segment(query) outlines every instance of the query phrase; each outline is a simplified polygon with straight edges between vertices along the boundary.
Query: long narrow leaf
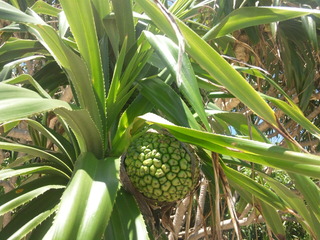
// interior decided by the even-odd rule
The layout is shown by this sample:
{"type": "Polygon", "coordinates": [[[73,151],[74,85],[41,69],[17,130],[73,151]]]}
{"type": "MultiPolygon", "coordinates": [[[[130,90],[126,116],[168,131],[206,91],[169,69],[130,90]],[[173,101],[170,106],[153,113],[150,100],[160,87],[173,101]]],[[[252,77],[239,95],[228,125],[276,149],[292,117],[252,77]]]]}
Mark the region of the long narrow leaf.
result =
{"type": "Polygon", "coordinates": [[[100,52],[96,30],[93,14],[92,5],[91,1],[87,0],[77,1],[79,0],[61,0],[62,7],[66,15],[67,19],[81,55],[85,61],[87,66],[89,70],[90,76],[95,93],[99,101],[99,104],[101,108],[101,114],[105,115],[105,103],[104,99],[106,94],[103,76],[101,59],[100,52]]]}
{"type": "Polygon", "coordinates": [[[0,196],[0,216],[7,212],[13,210],[17,207],[22,205],[37,197],[47,191],[51,189],[58,189],[65,188],[66,183],[67,183],[66,179],[51,175],[43,177],[26,184],[15,189],[6,194],[0,196]]]}
{"type": "Polygon", "coordinates": [[[212,113],[214,117],[222,120],[233,127],[239,132],[245,135],[250,137],[254,140],[260,141],[263,142],[266,140],[262,133],[253,125],[250,126],[250,121],[249,123],[247,117],[240,113],[229,112],[217,111],[208,111],[208,113],[212,113]]]}
{"type": "MultiPolygon", "coordinates": [[[[195,75],[192,69],[191,64],[185,53],[183,56],[181,73],[182,81],[181,83],[176,83],[186,97],[189,102],[197,113],[200,118],[207,129],[210,129],[206,114],[205,113],[202,101],[202,98],[199,91],[199,87],[196,80],[195,75]]],[[[179,49],[171,40],[163,36],[158,35],[154,35],[150,32],[145,31],[144,33],[149,42],[157,52],[166,65],[170,70],[171,74],[176,77],[178,66],[178,53],[179,49]]]]}
{"type": "Polygon", "coordinates": [[[15,22],[26,22],[35,24],[39,24],[41,21],[31,16],[26,14],[18,9],[7,3],[3,1],[0,1],[0,14],[1,18],[15,22]]]}
{"type": "Polygon", "coordinates": [[[293,180],[297,189],[299,190],[304,197],[307,204],[312,211],[318,219],[319,223],[320,221],[320,190],[319,188],[313,180],[305,176],[300,175],[296,174],[289,174],[290,176],[293,180]]]}
{"type": "Polygon", "coordinates": [[[266,203],[261,201],[259,204],[261,207],[261,211],[262,215],[265,220],[267,224],[271,229],[278,239],[285,239],[285,230],[283,225],[282,220],[275,208],[270,206],[270,204],[266,204],[266,203]]]}
{"type": "Polygon", "coordinates": [[[17,59],[37,54],[41,55],[45,54],[49,54],[48,53],[39,42],[34,40],[18,39],[13,39],[15,40],[5,42],[1,47],[0,50],[0,66],[7,63],[17,59]]]}
{"type": "Polygon", "coordinates": [[[199,129],[199,126],[194,117],[187,106],[177,93],[173,91],[171,87],[159,79],[155,78],[151,79],[144,80],[139,83],[142,87],[141,91],[142,95],[146,98],[162,111],[173,121],[178,124],[187,127],[191,127],[195,129],[199,129]]]}
{"type": "Polygon", "coordinates": [[[34,5],[30,8],[38,14],[45,14],[51,16],[57,17],[58,15],[62,10],[54,7],[51,5],[43,1],[36,1],[34,5]]]}
{"type": "Polygon", "coordinates": [[[262,95],[262,97],[271,102],[275,105],[291,118],[302,126],[312,134],[319,139],[320,139],[320,129],[318,128],[311,122],[307,119],[299,108],[294,104],[289,105],[289,104],[279,99],[274,98],[266,95],[262,95]]]}
{"type": "MultiPolygon", "coordinates": [[[[300,215],[303,219],[297,219],[301,221],[306,221],[310,227],[309,228],[309,232],[314,236],[316,235],[318,239],[320,235],[320,221],[317,221],[316,217],[314,215],[310,210],[305,204],[303,199],[301,198],[296,194],[272,178],[264,174],[260,173],[258,173],[262,176],[263,176],[270,185],[277,195],[283,199],[288,205],[291,208],[300,215]]],[[[319,201],[317,200],[315,199],[315,201],[319,201]]]]}
{"type": "Polygon", "coordinates": [[[83,152],[89,151],[93,153],[98,157],[102,157],[104,152],[103,138],[100,131],[98,127],[89,114],[87,110],[82,109],[70,111],[70,110],[59,108],[54,111],[66,121],[74,133],[77,139],[77,143],[78,143],[81,150],[83,152]]]}
{"type": "Polygon", "coordinates": [[[37,240],[45,240],[45,236],[46,234],[49,230],[52,225],[55,216],[56,215],[52,214],[39,225],[31,232],[30,239],[37,240]]]}
{"type": "Polygon", "coordinates": [[[318,128],[311,122],[306,118],[301,110],[292,100],[284,90],[273,80],[267,76],[256,69],[244,69],[243,71],[259,78],[263,78],[264,79],[276,88],[285,98],[287,102],[264,94],[260,93],[261,97],[271,102],[275,105],[291,118],[298,123],[316,137],[320,139],[320,129],[318,128]]]}
{"type": "Polygon", "coordinates": [[[68,179],[71,177],[60,170],[54,167],[46,165],[38,165],[40,164],[34,165],[30,164],[30,165],[21,166],[8,169],[2,169],[0,172],[0,180],[6,179],[11,177],[23,175],[33,174],[37,173],[42,174],[53,174],[60,175],[68,179]]]}
{"type": "MultiPolygon", "coordinates": [[[[268,105],[244,78],[206,42],[202,38],[183,23],[176,19],[176,21],[184,37],[186,49],[190,56],[217,81],[224,86],[236,97],[250,108],[257,114],[273,125],[277,127],[277,122],[273,111],[268,105]]],[[[139,0],[137,1],[147,14],[160,29],[171,38],[175,40],[175,34],[170,24],[161,11],[153,1],[143,0],[139,0]]]]}
{"type": "Polygon", "coordinates": [[[119,91],[121,90],[120,87],[121,82],[120,84],[121,75],[123,70],[126,53],[127,40],[126,42],[126,39],[123,43],[121,50],[117,59],[113,73],[112,79],[110,87],[106,101],[107,108],[115,102],[119,91]]]}
{"type": "Polygon", "coordinates": [[[9,85],[9,84],[0,83],[0,123],[6,122],[11,120],[15,120],[21,118],[31,115],[40,113],[46,111],[52,110],[56,108],[63,107],[69,109],[71,107],[67,103],[62,101],[50,99],[43,99],[40,95],[33,91],[19,87],[9,85]],[[29,102],[31,104],[26,106],[25,102],[29,102]]]}
{"type": "Polygon", "coordinates": [[[19,84],[28,83],[32,85],[38,92],[41,97],[50,99],[51,97],[41,86],[33,77],[27,74],[22,74],[14,78],[3,81],[3,83],[10,84],[19,84]]]}
{"type": "Polygon", "coordinates": [[[127,43],[126,39],[123,43],[120,53],[117,59],[113,73],[112,79],[109,90],[108,95],[105,101],[106,102],[106,106],[108,110],[107,113],[107,130],[113,123],[113,122],[109,120],[109,115],[113,115],[114,116],[110,116],[114,119],[117,114],[109,110],[116,107],[119,111],[121,110],[117,108],[117,106],[118,95],[121,90],[120,86],[122,82],[120,82],[123,69],[124,65],[125,55],[126,57],[126,49],[127,43]]]}
{"type": "Polygon", "coordinates": [[[71,162],[71,164],[75,157],[74,149],[70,142],[69,142],[64,138],[60,135],[55,132],[51,129],[44,126],[38,122],[30,119],[25,119],[24,122],[25,120],[28,124],[28,126],[38,131],[49,140],[57,146],[60,151],[64,153],[68,157],[71,162]]]}
{"type": "Polygon", "coordinates": [[[104,236],[104,240],[112,239],[113,240],[121,240],[125,239],[130,240],[142,239],[145,240],[149,239],[148,234],[147,227],[142,216],[135,200],[132,195],[128,193],[122,188],[118,193],[109,224],[105,232],[104,236]]]}
{"type": "Polygon", "coordinates": [[[112,0],[112,3],[115,15],[117,27],[119,32],[120,38],[120,44],[122,45],[126,38],[127,44],[128,50],[135,42],[135,32],[132,13],[132,1],[128,0],[112,0]]]}
{"type": "Polygon", "coordinates": [[[80,106],[87,109],[90,113],[91,116],[102,131],[102,121],[95,94],[92,86],[92,82],[90,79],[90,74],[84,61],[69,48],[62,40],[58,35],[56,31],[50,26],[48,26],[43,21],[41,25],[35,25],[29,24],[29,31],[37,37],[38,39],[52,55],[60,66],[65,70],[69,78],[73,84],[76,94],[76,96],[80,103],[80,106]]]}
{"type": "Polygon", "coordinates": [[[21,239],[30,232],[38,226],[50,216],[55,213],[62,193],[62,189],[55,189],[48,191],[36,198],[17,212],[14,217],[5,228],[0,231],[0,239],[13,240],[21,239]]]}
{"type": "Polygon", "coordinates": [[[242,174],[235,170],[228,167],[224,164],[221,162],[223,170],[227,177],[231,179],[235,183],[239,186],[246,187],[244,188],[256,197],[263,201],[271,207],[273,207],[280,210],[286,210],[285,205],[283,201],[274,193],[265,187],[259,184],[250,178],[242,174]]]}
{"type": "Polygon", "coordinates": [[[92,153],[84,153],[79,156],[74,176],[62,197],[60,206],[53,226],[51,239],[100,239],[109,221],[119,184],[118,174],[119,168],[119,159],[113,158],[109,158],[102,160],[96,159],[92,153]]]}
{"type": "Polygon", "coordinates": [[[30,56],[23,58],[10,62],[5,65],[4,66],[0,73],[0,81],[6,80],[7,79],[11,77],[12,70],[21,64],[25,62],[31,61],[36,59],[39,58],[43,58],[43,56],[39,55],[33,55],[35,56],[30,56]]]}
{"type": "Polygon", "coordinates": [[[14,86],[8,84],[0,83],[0,123],[4,122],[18,119],[41,113],[46,111],[50,111],[59,108],[71,109],[70,105],[63,101],[52,99],[45,99],[35,92],[27,89],[14,86]]]}
{"type": "Polygon", "coordinates": [[[274,145],[240,138],[227,136],[204,132],[182,127],[176,126],[164,119],[154,114],[147,114],[139,117],[150,123],[155,123],[165,128],[181,141],[193,144],[202,147],[211,151],[249,161],[264,165],[286,170],[288,171],[318,178],[320,171],[320,157],[315,155],[296,152],[274,145]]]}
{"type": "Polygon", "coordinates": [[[112,147],[111,151],[114,156],[121,155],[126,149],[129,145],[130,144],[131,134],[134,134],[134,128],[133,130],[134,120],[135,118],[148,112],[153,108],[153,105],[145,98],[141,96],[138,96],[131,104],[121,116],[117,129],[117,131],[115,135],[111,145],[112,147]]]}
{"type": "Polygon", "coordinates": [[[61,169],[67,172],[72,172],[71,167],[70,161],[66,160],[66,156],[60,154],[60,155],[48,152],[38,147],[30,146],[16,143],[0,142],[0,149],[9,150],[13,151],[26,153],[35,157],[39,157],[57,164],[61,167],[61,169]]]}
{"type": "Polygon", "coordinates": [[[226,17],[204,36],[204,40],[209,40],[223,36],[236,30],[245,28],[251,26],[255,26],[269,23],[282,21],[306,15],[313,14],[320,16],[320,11],[305,8],[281,7],[246,7],[244,8],[240,8],[235,10],[230,14],[226,17]]]}
{"type": "MultiPolygon", "coordinates": [[[[102,36],[106,33],[104,29],[104,26],[103,21],[110,13],[111,9],[110,5],[111,5],[109,1],[99,0],[91,0],[92,4],[93,13],[95,21],[96,28],[98,36],[99,39],[103,38],[102,36]]],[[[104,56],[102,53],[101,55],[104,57],[104,56]]]]}

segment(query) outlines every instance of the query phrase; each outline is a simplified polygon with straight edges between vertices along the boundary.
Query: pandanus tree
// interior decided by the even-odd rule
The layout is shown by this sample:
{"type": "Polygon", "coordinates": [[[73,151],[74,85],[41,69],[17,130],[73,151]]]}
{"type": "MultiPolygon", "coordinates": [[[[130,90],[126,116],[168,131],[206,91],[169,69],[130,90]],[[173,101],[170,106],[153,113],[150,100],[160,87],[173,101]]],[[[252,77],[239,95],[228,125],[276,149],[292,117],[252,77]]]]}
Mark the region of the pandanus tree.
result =
{"type": "MultiPolygon", "coordinates": [[[[317,185],[320,172],[320,157],[299,145],[300,138],[291,136],[284,124],[288,120],[298,124],[305,138],[319,139],[320,131],[313,123],[318,122],[317,116],[311,121],[302,114],[308,105],[305,101],[318,92],[309,85],[318,73],[315,69],[320,60],[309,56],[317,56],[320,11],[309,8],[245,6],[247,1],[234,1],[232,8],[227,1],[192,1],[178,0],[170,4],[166,1],[150,0],[82,0],[61,0],[59,1],[0,1],[0,16],[2,20],[0,58],[0,114],[1,132],[0,147],[5,155],[0,172],[2,186],[13,182],[11,189],[2,192],[0,198],[0,215],[11,213],[11,217],[0,232],[0,239],[157,239],[162,238],[179,239],[222,238],[234,234],[242,240],[241,226],[255,222],[265,222],[267,236],[284,240],[286,232],[283,222],[289,219],[300,224],[313,239],[320,238],[320,193],[317,185]],[[144,134],[151,126],[191,146],[196,157],[201,163],[202,175],[197,188],[178,201],[153,205],[140,196],[127,179],[122,161],[131,142],[144,134]],[[306,55],[297,54],[296,68],[283,65],[278,68],[262,69],[264,63],[271,63],[276,66],[277,54],[266,54],[262,61],[255,52],[237,67],[226,60],[237,56],[236,44],[249,45],[240,35],[256,39],[255,46],[259,45],[259,26],[271,27],[274,39],[278,37],[277,24],[283,21],[282,30],[286,24],[295,23],[309,27],[309,49],[298,49],[306,55]],[[281,86],[282,75],[292,79],[301,104],[297,105],[281,86]],[[286,145],[279,146],[256,126],[267,125],[266,131],[277,133],[286,145]],[[218,102],[226,98],[236,99],[240,104],[228,110],[220,109],[218,102]],[[304,84],[299,80],[306,64],[313,72],[304,84]],[[13,134],[22,123],[27,128],[27,139],[13,134]],[[230,35],[244,29],[246,34],[230,35]],[[282,114],[280,121],[276,114],[279,110],[282,114]],[[275,95],[267,94],[270,88],[275,95]],[[309,59],[312,65],[305,63],[309,59]]],[[[296,53],[294,46],[281,31],[282,51],[296,53]]]]}

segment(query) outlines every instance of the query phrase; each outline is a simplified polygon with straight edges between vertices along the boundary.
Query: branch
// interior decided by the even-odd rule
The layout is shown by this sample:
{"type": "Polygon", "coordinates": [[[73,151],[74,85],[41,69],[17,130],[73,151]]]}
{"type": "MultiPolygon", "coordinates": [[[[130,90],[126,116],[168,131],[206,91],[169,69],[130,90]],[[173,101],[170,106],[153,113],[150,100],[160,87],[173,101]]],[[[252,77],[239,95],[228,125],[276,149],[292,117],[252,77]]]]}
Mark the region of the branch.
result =
{"type": "MultiPolygon", "coordinates": [[[[169,240],[174,240],[178,239],[179,232],[184,221],[184,217],[190,203],[190,198],[188,195],[178,206],[174,217],[173,224],[174,228],[174,232],[170,232],[169,236],[169,240]]],[[[189,211],[188,214],[190,214],[189,211]]]]}
{"type": "Polygon", "coordinates": [[[207,181],[206,183],[204,179],[201,183],[201,185],[199,195],[199,201],[198,203],[196,216],[194,228],[196,229],[200,227],[203,222],[203,212],[205,201],[207,189],[207,181]]]}
{"type": "MultiPolygon", "coordinates": [[[[307,117],[310,121],[316,117],[320,114],[320,107],[317,107],[314,111],[307,116],[307,117]]],[[[320,99],[320,94],[318,94],[319,96],[320,99]]]]}
{"type": "Polygon", "coordinates": [[[242,240],[242,236],[241,234],[239,222],[236,212],[235,208],[234,203],[232,200],[232,193],[227,179],[224,172],[223,171],[221,166],[219,164],[220,177],[222,182],[222,186],[226,196],[227,205],[229,209],[229,211],[234,229],[238,240],[242,240]]]}
{"type": "Polygon", "coordinates": [[[219,177],[220,179],[219,172],[219,157],[217,153],[212,153],[212,159],[214,176],[215,192],[215,204],[214,202],[215,209],[214,213],[215,217],[215,234],[218,239],[221,239],[222,237],[222,231],[219,223],[220,223],[221,220],[220,215],[221,215],[220,208],[220,194],[219,177]]]}
{"type": "Polygon", "coordinates": [[[6,193],[14,189],[14,186],[11,181],[4,180],[0,180],[0,187],[1,185],[4,189],[5,193],[6,193]]]}
{"type": "Polygon", "coordinates": [[[193,193],[191,194],[190,194],[189,198],[190,204],[189,202],[188,213],[186,220],[185,227],[185,235],[184,239],[188,239],[189,230],[191,225],[192,209],[193,202],[192,201],[194,193],[193,193]]]}
{"type": "Polygon", "coordinates": [[[312,147],[310,146],[317,146],[319,144],[320,140],[318,139],[316,139],[314,140],[307,141],[301,142],[300,141],[300,145],[304,147],[308,146],[312,147]]]}
{"type": "Polygon", "coordinates": [[[225,111],[229,111],[236,107],[240,104],[240,100],[236,98],[219,98],[215,100],[215,104],[221,109],[225,111]]]}
{"type": "Polygon", "coordinates": [[[7,137],[10,137],[26,141],[26,142],[31,141],[32,141],[31,136],[30,136],[28,131],[26,130],[21,129],[17,128],[15,128],[11,130],[7,135],[7,137]]]}
{"type": "Polygon", "coordinates": [[[253,206],[252,205],[248,203],[244,210],[242,212],[239,218],[242,219],[243,218],[249,213],[253,206]]]}
{"type": "MultiPolygon", "coordinates": [[[[253,223],[253,222],[257,223],[261,223],[265,221],[264,220],[262,216],[260,215],[257,219],[254,213],[253,213],[248,217],[243,218],[239,220],[238,221],[239,225],[242,226],[247,226],[253,223]]],[[[206,236],[207,232],[211,233],[211,227],[207,227],[206,229],[203,228],[196,233],[193,234],[189,236],[188,240],[197,240],[206,236]]],[[[225,220],[220,223],[220,226],[222,230],[229,230],[234,228],[234,226],[231,218],[227,220],[225,220]]],[[[181,232],[180,235],[183,235],[184,233],[185,232],[181,232]]]]}

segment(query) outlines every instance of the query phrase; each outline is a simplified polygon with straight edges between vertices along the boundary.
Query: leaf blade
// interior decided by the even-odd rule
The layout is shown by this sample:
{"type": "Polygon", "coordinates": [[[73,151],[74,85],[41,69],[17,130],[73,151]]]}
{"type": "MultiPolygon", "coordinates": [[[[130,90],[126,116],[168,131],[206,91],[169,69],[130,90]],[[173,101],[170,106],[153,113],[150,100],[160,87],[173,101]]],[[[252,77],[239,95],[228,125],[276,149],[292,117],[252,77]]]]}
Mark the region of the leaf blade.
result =
{"type": "Polygon", "coordinates": [[[149,239],[148,234],[147,227],[142,216],[135,200],[132,195],[128,193],[122,188],[121,188],[118,193],[114,208],[111,217],[109,224],[105,232],[104,240],[110,239],[119,240],[126,239],[130,240],[141,239],[149,239]],[[135,224],[129,224],[133,222],[135,224]]]}
{"type": "Polygon", "coordinates": [[[31,16],[26,14],[18,9],[7,3],[3,1],[1,1],[0,4],[0,12],[1,18],[15,22],[31,23],[35,24],[39,24],[39,20],[31,16]]]}
{"type": "Polygon", "coordinates": [[[285,210],[286,209],[285,205],[280,197],[279,197],[274,193],[268,189],[254,181],[254,180],[228,167],[222,162],[220,162],[223,170],[227,177],[227,178],[232,180],[235,185],[235,182],[238,186],[242,186],[244,188],[249,192],[267,204],[271,207],[281,210],[285,210]]]}
{"type": "Polygon", "coordinates": [[[5,228],[0,231],[0,238],[3,239],[13,240],[18,239],[22,239],[23,237],[34,229],[46,219],[50,216],[56,211],[58,203],[62,193],[61,189],[55,189],[48,191],[36,198],[17,212],[15,219],[14,217],[5,228]]]}
{"type": "Polygon", "coordinates": [[[51,239],[68,239],[72,238],[91,239],[100,239],[110,218],[119,183],[118,177],[119,167],[119,158],[108,158],[104,160],[97,160],[92,153],[82,153],[79,157],[75,173],[69,185],[63,195],[61,204],[60,206],[53,226],[51,239]]]}
{"type": "Polygon", "coordinates": [[[50,175],[35,180],[31,182],[17,188],[5,194],[0,196],[0,215],[1,215],[16,208],[37,197],[47,191],[51,189],[56,189],[65,188],[66,183],[67,183],[66,179],[62,178],[57,178],[57,176],[50,175]]]}
{"type": "Polygon", "coordinates": [[[42,24],[36,25],[29,24],[28,29],[30,33],[34,34],[55,59],[60,66],[64,69],[73,85],[77,99],[79,100],[80,106],[88,110],[91,116],[102,131],[102,121],[101,116],[99,110],[98,103],[90,79],[90,75],[86,66],[85,62],[65,44],[54,29],[50,26],[42,22],[42,24]]]}
{"type": "MultiPolygon", "coordinates": [[[[182,79],[181,83],[176,82],[178,86],[193,108],[197,113],[200,118],[207,129],[210,129],[208,121],[205,114],[204,107],[202,102],[202,98],[199,91],[199,87],[195,77],[195,73],[194,73],[189,60],[185,53],[183,56],[181,74],[182,79]]],[[[171,74],[176,78],[177,76],[178,62],[178,58],[179,50],[177,46],[169,39],[163,36],[159,35],[155,35],[150,32],[145,31],[144,33],[147,39],[170,70],[171,74]]]]}
{"type": "MultiPolygon", "coordinates": [[[[263,118],[271,124],[277,127],[277,121],[273,111],[265,101],[261,97],[243,77],[207,43],[197,34],[193,31],[181,21],[177,19],[175,19],[178,26],[183,36],[186,43],[185,45],[187,53],[204,69],[217,81],[224,86],[235,96],[255,112],[255,113],[263,118]]],[[[172,39],[176,39],[176,36],[170,24],[164,15],[154,2],[145,0],[137,0],[138,3],[157,26],[161,30],[172,39]]]]}
{"type": "Polygon", "coordinates": [[[1,180],[9,178],[15,176],[31,174],[38,173],[50,174],[54,174],[61,175],[67,179],[71,178],[69,176],[60,170],[54,167],[46,165],[41,165],[37,164],[39,165],[29,165],[17,167],[15,167],[8,169],[2,169],[0,172],[0,178],[1,180]]]}
{"type": "Polygon", "coordinates": [[[199,130],[199,126],[192,114],[184,102],[177,93],[173,91],[171,87],[156,77],[152,79],[143,80],[139,83],[141,86],[141,94],[151,102],[165,113],[171,120],[180,125],[187,127],[191,127],[199,130]]]}
{"type": "Polygon", "coordinates": [[[320,11],[303,8],[283,7],[244,7],[235,10],[230,14],[226,17],[212,29],[203,37],[205,40],[209,40],[223,36],[236,30],[252,26],[287,20],[293,18],[311,14],[319,15],[320,11]]]}
{"type": "Polygon", "coordinates": [[[100,52],[96,30],[93,13],[91,1],[87,0],[80,1],[74,0],[60,0],[61,3],[77,45],[81,55],[85,61],[89,71],[92,84],[101,107],[101,114],[105,115],[105,88],[102,67],[100,52]],[[82,29],[86,29],[85,31],[82,29]]]}
{"type": "Polygon", "coordinates": [[[150,124],[153,123],[165,128],[178,139],[183,142],[190,143],[204,148],[211,151],[227,155],[252,162],[281,169],[300,174],[317,178],[319,177],[320,169],[320,157],[316,155],[295,152],[281,147],[270,144],[239,138],[210,133],[173,125],[173,124],[162,118],[154,114],[149,113],[139,117],[139,118],[144,120],[150,124]],[[304,158],[304,162],[300,160],[304,158]]]}

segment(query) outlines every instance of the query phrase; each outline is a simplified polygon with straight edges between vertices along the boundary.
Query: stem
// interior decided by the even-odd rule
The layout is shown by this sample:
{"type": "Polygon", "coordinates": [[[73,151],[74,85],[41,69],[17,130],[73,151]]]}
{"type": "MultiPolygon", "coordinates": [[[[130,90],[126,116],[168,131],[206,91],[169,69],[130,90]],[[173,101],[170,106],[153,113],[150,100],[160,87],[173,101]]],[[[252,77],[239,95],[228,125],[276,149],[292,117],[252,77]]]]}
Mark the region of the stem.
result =
{"type": "Polygon", "coordinates": [[[188,237],[190,226],[191,219],[192,213],[192,207],[193,203],[192,201],[193,197],[193,193],[187,198],[189,198],[189,202],[188,213],[186,221],[185,232],[185,239],[188,239],[188,237]]]}
{"type": "Polygon", "coordinates": [[[215,232],[217,239],[223,239],[222,237],[222,233],[220,225],[221,224],[217,224],[221,222],[220,215],[220,197],[219,178],[219,157],[217,153],[212,153],[212,158],[214,169],[213,168],[214,173],[215,189],[215,232]]]}
{"type": "Polygon", "coordinates": [[[220,165],[219,164],[220,175],[222,182],[223,188],[226,195],[227,201],[227,203],[231,217],[235,232],[237,236],[237,239],[241,240],[242,238],[240,228],[239,221],[237,217],[234,204],[232,200],[232,195],[230,187],[226,177],[220,165]]]}
{"type": "Polygon", "coordinates": [[[174,230],[174,232],[170,232],[169,236],[169,240],[174,240],[178,239],[179,232],[182,226],[184,221],[184,217],[190,203],[190,199],[191,198],[187,197],[179,204],[176,210],[176,211],[173,222],[174,230]]]}
{"type": "Polygon", "coordinates": [[[199,199],[197,209],[196,217],[195,221],[195,225],[194,228],[196,229],[200,227],[203,222],[203,213],[206,196],[207,186],[207,182],[203,181],[202,180],[199,195],[199,199]]]}
{"type": "MultiPolygon", "coordinates": [[[[265,221],[262,216],[260,216],[257,218],[256,218],[254,213],[248,217],[238,220],[239,226],[247,226],[251,224],[253,223],[251,222],[262,223],[265,221]]],[[[206,227],[206,229],[203,228],[198,231],[198,233],[195,233],[189,236],[188,240],[197,240],[206,236],[207,232],[211,232],[211,227],[206,227]]],[[[225,220],[220,223],[220,226],[222,230],[229,230],[234,228],[233,220],[231,219],[227,219],[229,220],[225,220]]]]}

